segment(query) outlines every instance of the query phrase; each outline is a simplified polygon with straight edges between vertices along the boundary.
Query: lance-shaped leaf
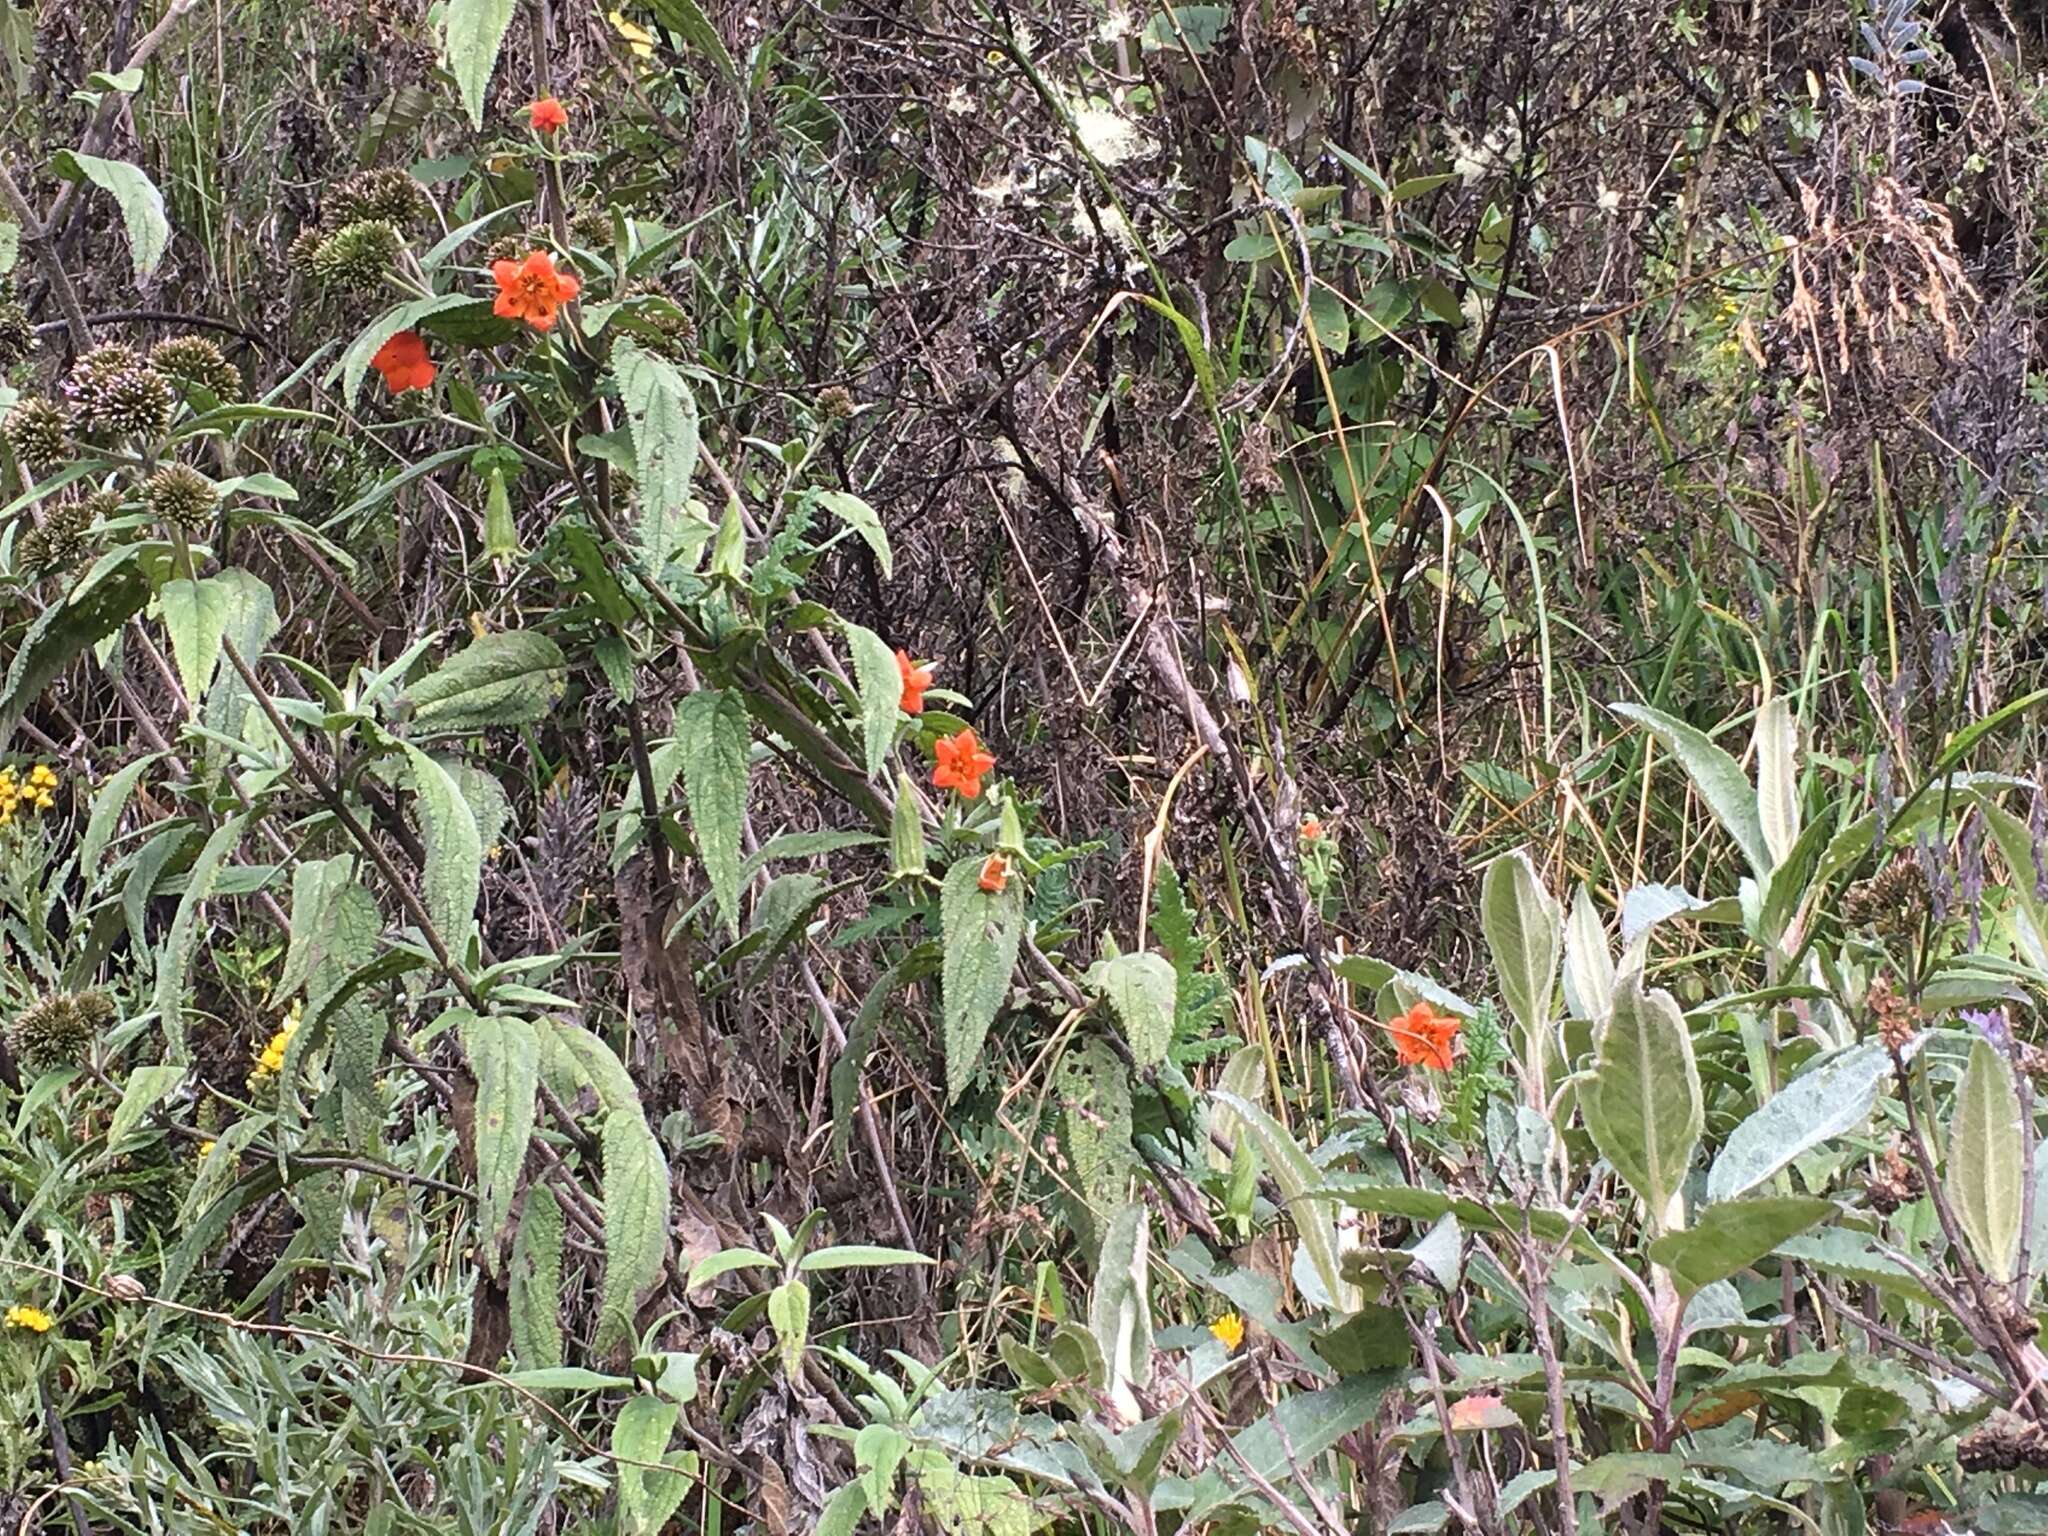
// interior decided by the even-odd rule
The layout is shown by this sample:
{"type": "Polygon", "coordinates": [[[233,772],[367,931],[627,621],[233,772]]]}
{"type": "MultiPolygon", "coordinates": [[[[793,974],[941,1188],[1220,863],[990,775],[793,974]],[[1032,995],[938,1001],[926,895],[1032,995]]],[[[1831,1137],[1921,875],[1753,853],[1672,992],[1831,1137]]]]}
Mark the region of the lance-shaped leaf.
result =
{"type": "Polygon", "coordinates": [[[730,692],[704,689],[686,698],[675,714],[675,736],[682,753],[682,776],[694,835],[721,915],[730,930],[738,931],[742,825],[746,815],[749,730],[744,704],[730,692]]]}
{"type": "Polygon", "coordinates": [[[668,1168],[659,1144],[638,1107],[613,1109],[606,1117],[602,1136],[605,1261],[598,1333],[599,1348],[608,1349],[632,1337],[639,1297],[659,1277],[668,1253],[667,1215],[671,1199],[668,1168]]]}
{"type": "Polygon", "coordinates": [[[467,1021],[462,1036],[477,1083],[474,1126],[475,1152],[479,1189],[478,1244],[486,1271],[496,1273],[500,1231],[509,1213],[533,1132],[540,1049],[535,1027],[525,1019],[503,1016],[467,1021]]]}
{"type": "Polygon", "coordinates": [[[1695,1226],[1657,1239],[1647,1250],[1652,1261],[1669,1270],[1680,1296],[1687,1299],[1705,1287],[1751,1266],[1785,1242],[1819,1224],[1834,1211],[1830,1201],[1806,1197],[1770,1197],[1726,1202],[1706,1207],[1695,1226]]]}
{"type": "Polygon", "coordinates": [[[1615,714],[1640,725],[1677,758],[1712,813],[1736,841],[1760,880],[1769,875],[1773,860],[1760,817],[1756,793],[1735,759],[1698,729],[1654,709],[1634,704],[1611,705],[1615,714]]]}
{"type": "Polygon", "coordinates": [[[893,741],[898,724],[903,680],[892,649],[873,631],[849,621],[844,627],[853,661],[862,717],[865,770],[870,777],[880,768],[893,741]]]}
{"type": "Polygon", "coordinates": [[[636,538],[650,571],[657,576],[679,554],[693,560],[714,532],[706,508],[691,499],[691,484],[700,454],[699,415],[695,400],[680,372],[671,363],[639,347],[630,337],[621,336],[612,344],[611,364],[632,433],[636,485],[641,505],[636,538]]]}
{"type": "Polygon", "coordinates": [[[1172,965],[1162,956],[1147,952],[1120,955],[1093,965],[1088,974],[1089,984],[1108,1002],[1123,1026],[1134,1059],[1139,1067],[1149,1067],[1163,1061],[1171,1044],[1176,1004],[1177,979],[1172,965]]]}
{"type": "Polygon", "coordinates": [[[552,638],[534,631],[514,630],[482,635],[408,690],[407,696],[416,726],[424,732],[469,734],[489,727],[528,724],[542,720],[567,688],[567,662],[561,648],[552,638]]]}
{"type": "Polygon", "coordinates": [[[1611,1005],[1617,971],[1601,922],[1586,885],[1577,887],[1565,926],[1563,981],[1567,1008],[1574,1017],[1596,1022],[1604,1020],[1611,1005]]]}
{"type": "Polygon", "coordinates": [[[1761,705],[1756,723],[1755,736],[1758,781],[1757,792],[1758,817],[1764,840],[1774,865],[1786,858],[1798,841],[1801,829],[1801,812],[1797,794],[1798,764],[1798,724],[1787,698],[1775,694],[1761,705]]]}
{"type": "Polygon", "coordinates": [[[405,749],[417,794],[417,815],[422,826],[425,855],[421,895],[428,917],[458,963],[467,943],[480,890],[483,851],[476,819],[447,768],[409,744],[405,749]]]}
{"type": "Polygon", "coordinates": [[[473,127],[482,129],[486,95],[506,34],[515,13],[515,0],[448,0],[444,13],[444,55],[450,74],[454,77],[473,127]]]}
{"type": "Polygon", "coordinates": [[[1580,1088],[1579,1101],[1596,1147],[1646,1205],[1651,1223],[1662,1231],[1703,1129],[1702,1093],[1690,1035],[1677,1003],[1664,991],[1645,992],[1633,972],[1617,992],[1592,1072],[1580,1088]]]}
{"type": "Polygon", "coordinates": [[[1122,1206],[1108,1224],[1101,1247],[1089,1308],[1089,1329],[1107,1366],[1109,1399],[1126,1423],[1134,1423],[1141,1415],[1133,1390],[1149,1386],[1152,1341],[1148,1277],[1149,1208],[1140,1201],[1122,1206]]]}
{"type": "Polygon", "coordinates": [[[146,278],[152,274],[170,245],[171,231],[162,194],[144,170],[129,162],[104,159],[65,149],[52,158],[58,173],[74,181],[82,178],[112,195],[119,207],[128,236],[137,278],[146,278]]]}
{"type": "Polygon", "coordinates": [[[1764,1183],[1799,1156],[1829,1140],[1854,1130],[1870,1113],[1879,1087],[1890,1070],[1889,1054],[1874,1041],[1843,1052],[1801,1074],[1734,1129],[1708,1172],[1705,1194],[1708,1202],[1728,1201],[1764,1183]]]}
{"type": "MultiPolygon", "coordinates": [[[[1520,1030],[1521,1046],[1518,1054],[1532,1073],[1540,1073],[1544,1057],[1544,1044],[1552,1018],[1552,1003],[1564,933],[1563,915],[1525,851],[1518,849],[1494,860],[1486,869],[1481,892],[1481,927],[1493,959],[1499,989],[1520,1030]]],[[[1540,1101],[1548,1098],[1540,1079],[1531,1083],[1540,1101]]]]}
{"type": "Polygon", "coordinates": [[[941,922],[944,944],[942,987],[947,1097],[954,1100],[970,1081],[988,1031],[999,1010],[1016,963],[1022,937],[1023,909],[1021,881],[1009,881],[1001,891],[983,891],[980,886],[981,856],[971,855],[956,862],[947,873],[941,895],[941,922]]]}
{"type": "Polygon", "coordinates": [[[1948,1199],[1977,1259],[1993,1280],[2010,1281],[2016,1272],[2023,1205],[2023,1151],[2019,1104],[2008,1059],[1981,1037],[1974,1042],[1956,1102],[1950,1134],[1945,1185],[1948,1199]]]}

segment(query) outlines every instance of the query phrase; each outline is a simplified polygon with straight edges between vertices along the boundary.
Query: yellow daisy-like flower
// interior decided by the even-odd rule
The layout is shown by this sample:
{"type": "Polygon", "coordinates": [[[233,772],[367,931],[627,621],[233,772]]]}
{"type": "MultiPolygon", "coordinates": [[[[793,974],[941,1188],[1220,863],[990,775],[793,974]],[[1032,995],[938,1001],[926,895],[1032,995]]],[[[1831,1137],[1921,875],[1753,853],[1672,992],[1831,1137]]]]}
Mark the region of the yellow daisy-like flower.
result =
{"type": "Polygon", "coordinates": [[[204,1162],[212,1153],[216,1145],[214,1140],[209,1139],[200,1143],[196,1152],[197,1160],[204,1162]]]}
{"type": "Polygon", "coordinates": [[[626,18],[622,10],[615,9],[609,13],[608,19],[635,56],[642,59],[651,59],[654,53],[655,41],[653,34],[645,28],[626,18]]]}
{"type": "Polygon", "coordinates": [[[1246,1332],[1245,1322],[1239,1314],[1232,1312],[1221,1316],[1209,1325],[1209,1332],[1224,1344],[1227,1351],[1234,1352],[1242,1345],[1246,1332]]]}
{"type": "Polygon", "coordinates": [[[40,1334],[47,1333],[54,1326],[55,1320],[50,1313],[34,1306],[16,1304],[8,1307],[0,1320],[6,1327],[40,1334]]]}
{"type": "Polygon", "coordinates": [[[304,1004],[295,1002],[288,1018],[259,1054],[255,1067],[250,1075],[250,1082],[254,1084],[278,1073],[283,1069],[290,1040],[302,1016],[304,1004]]]}

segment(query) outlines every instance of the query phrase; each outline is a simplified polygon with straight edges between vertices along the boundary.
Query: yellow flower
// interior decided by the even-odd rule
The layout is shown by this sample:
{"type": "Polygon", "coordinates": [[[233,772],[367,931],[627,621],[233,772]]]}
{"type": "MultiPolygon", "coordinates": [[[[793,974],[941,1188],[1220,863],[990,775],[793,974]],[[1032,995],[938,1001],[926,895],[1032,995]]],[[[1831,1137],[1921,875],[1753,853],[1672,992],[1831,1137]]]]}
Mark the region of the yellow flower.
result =
{"type": "Polygon", "coordinates": [[[651,32],[626,18],[622,10],[615,9],[609,13],[609,20],[634,55],[642,59],[649,59],[653,56],[655,39],[651,32]]]}
{"type": "Polygon", "coordinates": [[[54,1325],[55,1320],[51,1314],[37,1307],[16,1304],[8,1307],[1,1319],[7,1327],[33,1332],[38,1334],[47,1333],[54,1325]]]}
{"type": "Polygon", "coordinates": [[[294,1002],[287,1019],[260,1053],[249,1079],[252,1085],[280,1072],[284,1065],[289,1042],[303,1014],[303,1003],[294,1002]]]}
{"type": "Polygon", "coordinates": [[[209,1139],[202,1142],[197,1149],[197,1160],[204,1162],[212,1153],[216,1145],[215,1140],[209,1139]]]}
{"type": "Polygon", "coordinates": [[[1227,1352],[1234,1352],[1242,1345],[1246,1332],[1246,1326],[1242,1317],[1234,1311],[1221,1316],[1209,1325],[1209,1332],[1224,1344],[1227,1352]]]}

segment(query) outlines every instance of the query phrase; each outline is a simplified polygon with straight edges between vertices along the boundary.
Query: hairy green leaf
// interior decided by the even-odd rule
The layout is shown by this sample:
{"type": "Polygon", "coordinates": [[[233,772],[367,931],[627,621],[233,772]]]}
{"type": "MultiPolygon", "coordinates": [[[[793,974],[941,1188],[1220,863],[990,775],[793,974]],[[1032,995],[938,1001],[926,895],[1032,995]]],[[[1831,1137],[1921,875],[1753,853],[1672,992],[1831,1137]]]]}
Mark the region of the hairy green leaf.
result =
{"type": "Polygon", "coordinates": [[[622,1536],[653,1536],[665,1528],[690,1485],[682,1471],[655,1471],[637,1463],[661,1463],[668,1460],[668,1447],[680,1410],[676,1403],[649,1393],[641,1393],[626,1401],[615,1422],[611,1450],[619,1460],[618,1478],[622,1536]]]}
{"type": "Polygon", "coordinates": [[[226,819],[210,836],[193,865],[158,962],[156,1001],[172,1060],[183,1061],[186,1055],[183,1007],[190,968],[197,945],[199,912],[217,885],[230,854],[238,847],[246,826],[246,815],[226,819]]]}
{"type": "Polygon", "coordinates": [[[1785,696],[1774,694],[1764,702],[1758,713],[1754,736],[1757,762],[1757,804],[1762,836],[1774,866],[1788,857],[1801,834],[1801,813],[1798,797],[1798,723],[1785,696]]]}
{"type": "Polygon", "coordinates": [[[1565,926],[1563,980],[1567,1008],[1574,1017],[1596,1022],[1604,1021],[1611,1006],[1617,970],[1601,922],[1586,885],[1577,887],[1565,926]]]}
{"type": "Polygon", "coordinates": [[[658,577],[671,560],[682,556],[691,566],[714,531],[703,503],[692,500],[690,489],[700,451],[699,418],[694,397],[679,371],[666,360],[643,349],[629,337],[621,336],[611,346],[611,365],[632,433],[637,489],[641,504],[636,540],[651,573],[658,577]]]}
{"type": "Polygon", "coordinates": [[[508,1015],[470,1020],[463,1028],[463,1040],[476,1080],[474,1147],[478,1184],[478,1249],[487,1272],[497,1272],[500,1233],[509,1213],[533,1135],[540,1049],[536,1028],[526,1020],[508,1015]]]}
{"type": "Polygon", "coordinates": [[[515,0],[447,0],[444,16],[444,58],[457,86],[473,127],[482,129],[487,92],[506,34],[516,10],[515,0]]]}
{"type": "Polygon", "coordinates": [[[1693,1227],[1668,1234],[1649,1245],[1649,1258],[1670,1271],[1679,1294],[1686,1299],[1713,1282],[1731,1277],[1777,1249],[1781,1244],[1825,1220],[1835,1209],[1827,1200],[1804,1197],[1769,1197],[1728,1201],[1706,1207],[1693,1227]]]}
{"type": "Polygon", "coordinates": [[[694,835],[723,921],[735,933],[739,929],[741,831],[747,808],[749,727],[743,702],[729,692],[707,689],[689,695],[675,712],[675,737],[682,750],[682,777],[694,835]]]}
{"type": "Polygon", "coordinates": [[[1517,1053],[1530,1077],[1530,1091],[1538,1102],[1548,1101],[1544,1078],[1557,974],[1564,936],[1563,915],[1525,850],[1518,849],[1494,859],[1487,867],[1481,889],[1481,927],[1493,960],[1501,994],[1517,1024],[1520,1040],[1517,1053]]]}
{"type": "Polygon", "coordinates": [[[1137,1066],[1148,1067],[1164,1061],[1172,1041],[1175,1014],[1177,979],[1172,965],[1162,956],[1147,952],[1123,954],[1091,966],[1087,979],[1119,1017],[1137,1066]]]}
{"type": "Polygon", "coordinates": [[[566,690],[567,662],[559,645],[546,635],[528,629],[490,633],[476,639],[407,691],[413,720],[422,732],[468,734],[491,727],[525,725],[543,719],[566,690]]]}
{"type": "Polygon", "coordinates": [[[874,553],[884,579],[888,579],[893,573],[893,557],[888,536],[875,509],[864,500],[854,494],[833,490],[818,490],[813,493],[815,500],[862,538],[874,553]]]}
{"type": "Polygon", "coordinates": [[[736,66],[721,36],[695,0],[648,0],[649,5],[662,24],[680,36],[688,47],[703,54],[727,81],[736,81],[738,77],[736,66]]]}
{"type": "Polygon", "coordinates": [[[556,1195],[545,1184],[535,1183],[526,1192],[510,1266],[509,1311],[513,1357],[524,1367],[553,1368],[563,1362],[563,1333],[560,1321],[562,1293],[561,1265],[564,1221],[556,1195]]]}
{"type": "Polygon", "coordinates": [[[1021,944],[1023,921],[1022,883],[1011,880],[1001,892],[982,891],[978,881],[984,859],[972,854],[955,863],[946,876],[941,895],[941,924],[944,943],[942,986],[947,1099],[957,1099],[970,1080],[989,1030],[1007,993],[1021,944]]]}
{"type": "Polygon", "coordinates": [[[2009,1062],[1990,1042],[1980,1037],[1973,1042],[1968,1065],[1959,1088],[1950,1133],[1945,1185],[1948,1199],[1976,1257],[1990,1277],[2002,1283],[2013,1279],[2016,1270],[2023,1208],[2024,1160],[2019,1105],[2009,1062]]]}
{"type": "Polygon", "coordinates": [[[863,626],[849,622],[843,625],[851,651],[862,714],[865,770],[871,778],[880,768],[895,737],[900,714],[902,683],[894,652],[881,637],[863,626]]]}
{"type": "Polygon", "coordinates": [[[150,596],[150,584],[134,557],[134,545],[110,552],[64,601],[52,603],[41,612],[16,644],[0,694],[0,745],[7,743],[25,713],[54,678],[73,661],[118,629],[145,606],[150,596]]]}
{"type": "Polygon", "coordinates": [[[1619,703],[1610,707],[1623,718],[1639,724],[1678,759],[1709,808],[1741,848],[1759,880],[1767,877],[1774,861],[1760,819],[1757,794],[1734,758],[1695,727],[1646,706],[1619,703]]]}
{"type": "Polygon", "coordinates": [[[1732,1199],[1766,1182],[1796,1158],[1827,1141],[1852,1131],[1869,1115],[1879,1087],[1890,1072],[1890,1057],[1881,1045],[1873,1041],[1837,1054],[1802,1073],[1735,1128],[1709,1170],[1704,1193],[1709,1203],[1732,1199]]]}
{"type": "Polygon", "coordinates": [[[1671,1209],[1703,1129],[1702,1093],[1690,1035],[1676,1002],[1664,991],[1645,992],[1633,973],[1617,993],[1591,1074],[1580,1086],[1579,1099],[1588,1130],[1600,1152],[1645,1204],[1652,1225],[1660,1231],[1670,1225],[1671,1209]]]}
{"type": "Polygon", "coordinates": [[[659,1145],[638,1107],[613,1109],[606,1117],[602,1135],[605,1258],[597,1347],[608,1350],[632,1337],[639,1298],[661,1274],[668,1252],[667,1219],[671,1196],[668,1167],[659,1145]]]}
{"type": "Polygon", "coordinates": [[[481,885],[482,849],[476,821],[447,768],[409,744],[405,749],[412,773],[426,853],[421,896],[427,915],[458,964],[467,944],[481,885]]]}

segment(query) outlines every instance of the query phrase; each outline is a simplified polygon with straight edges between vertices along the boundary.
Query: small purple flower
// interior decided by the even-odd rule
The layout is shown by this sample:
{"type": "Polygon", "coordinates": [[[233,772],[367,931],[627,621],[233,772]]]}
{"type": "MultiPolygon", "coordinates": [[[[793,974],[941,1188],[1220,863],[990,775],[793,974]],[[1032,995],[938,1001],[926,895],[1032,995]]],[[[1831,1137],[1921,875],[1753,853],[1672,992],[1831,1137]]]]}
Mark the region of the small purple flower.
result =
{"type": "Polygon", "coordinates": [[[2013,1043],[2009,1022],[2003,1007],[1989,1010],[1961,1010],[1960,1015],[1963,1020],[1977,1029],[1987,1041],[2003,1052],[2009,1052],[2013,1043]]]}

